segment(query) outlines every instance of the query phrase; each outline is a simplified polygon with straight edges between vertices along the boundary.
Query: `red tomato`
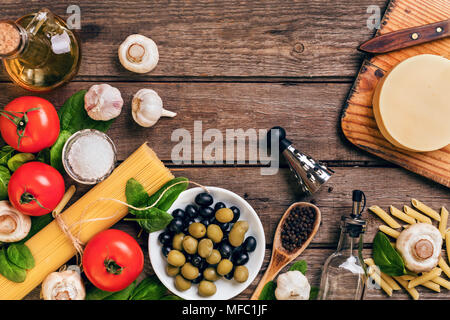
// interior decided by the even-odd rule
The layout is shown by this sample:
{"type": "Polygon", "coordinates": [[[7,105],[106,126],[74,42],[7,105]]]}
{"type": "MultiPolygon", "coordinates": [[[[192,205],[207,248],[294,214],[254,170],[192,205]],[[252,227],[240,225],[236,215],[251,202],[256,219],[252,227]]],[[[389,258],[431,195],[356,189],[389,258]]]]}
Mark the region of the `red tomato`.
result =
{"type": "Polygon", "coordinates": [[[125,232],[114,229],[108,229],[97,234],[89,241],[84,250],[82,261],[84,271],[87,277],[93,285],[102,290],[112,292],[123,290],[131,284],[139,275],[142,271],[144,266],[144,256],[142,250],[136,240],[125,232]]]}
{"type": "Polygon", "coordinates": [[[20,152],[35,153],[53,145],[58,137],[60,129],[60,124],[58,116],[54,106],[48,101],[42,98],[29,96],[24,96],[11,101],[0,113],[0,131],[2,136],[6,143],[20,152]]]}
{"type": "Polygon", "coordinates": [[[52,211],[58,204],[61,200],[65,192],[65,187],[62,175],[54,168],[44,163],[38,162],[29,162],[20,166],[11,176],[8,186],[8,193],[9,199],[13,206],[19,211],[25,214],[33,216],[38,216],[46,214],[52,211]]]}

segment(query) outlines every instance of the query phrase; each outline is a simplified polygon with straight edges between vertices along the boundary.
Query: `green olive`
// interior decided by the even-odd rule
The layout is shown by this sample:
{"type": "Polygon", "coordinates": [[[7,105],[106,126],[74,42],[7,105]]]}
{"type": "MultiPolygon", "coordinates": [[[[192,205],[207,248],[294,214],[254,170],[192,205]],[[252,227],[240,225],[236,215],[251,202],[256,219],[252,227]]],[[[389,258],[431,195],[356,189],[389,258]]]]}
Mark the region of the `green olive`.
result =
{"type": "Polygon", "coordinates": [[[214,267],[208,267],[203,271],[203,275],[206,280],[213,281],[213,282],[219,279],[220,277],[217,273],[214,267]]]}
{"type": "Polygon", "coordinates": [[[219,251],[215,249],[213,249],[210,256],[206,258],[207,263],[213,265],[214,265],[218,264],[221,260],[221,255],[219,251]]]}
{"type": "Polygon", "coordinates": [[[228,259],[222,259],[217,266],[217,273],[220,275],[224,276],[231,272],[233,267],[233,263],[228,259]]]}
{"type": "Polygon", "coordinates": [[[220,222],[221,223],[227,223],[233,220],[234,215],[232,210],[229,208],[222,208],[216,211],[215,216],[216,220],[220,222]]]}
{"type": "Polygon", "coordinates": [[[194,238],[190,236],[185,236],[182,242],[183,249],[189,254],[195,254],[197,251],[198,243],[197,239],[194,238]]]}
{"type": "Polygon", "coordinates": [[[183,253],[177,250],[171,250],[168,255],[167,258],[169,264],[175,267],[180,267],[185,264],[186,259],[183,253]]]}
{"type": "Polygon", "coordinates": [[[172,241],[172,245],[173,249],[175,249],[181,251],[183,249],[182,246],[182,242],[185,235],[183,234],[185,233],[179,233],[175,235],[172,241]]]}
{"type": "Polygon", "coordinates": [[[179,291],[183,291],[188,290],[191,286],[191,281],[187,280],[180,275],[177,275],[175,278],[175,286],[179,291]]]}
{"type": "Polygon", "coordinates": [[[198,292],[200,296],[206,297],[214,295],[216,293],[217,289],[214,283],[210,281],[204,280],[202,280],[199,285],[198,288],[198,292]]]}
{"type": "Polygon", "coordinates": [[[236,222],[229,233],[229,237],[228,238],[229,242],[232,246],[237,247],[241,245],[243,243],[245,235],[249,228],[248,222],[246,221],[241,220],[236,222]]]}
{"type": "Polygon", "coordinates": [[[169,276],[174,277],[179,274],[180,270],[180,268],[179,267],[175,267],[169,264],[168,264],[166,268],[166,271],[169,276]]]}
{"type": "Polygon", "coordinates": [[[205,258],[209,257],[211,255],[213,248],[213,242],[209,239],[205,238],[201,240],[200,241],[198,245],[198,253],[200,257],[205,258]]]}
{"type": "Polygon", "coordinates": [[[195,222],[191,224],[188,229],[189,233],[194,237],[198,239],[203,237],[206,233],[206,228],[203,224],[198,222],[195,222]]]}
{"type": "Polygon", "coordinates": [[[242,265],[236,267],[234,273],[234,278],[237,282],[241,283],[246,281],[248,279],[249,273],[247,267],[246,267],[242,265]]]}
{"type": "Polygon", "coordinates": [[[215,243],[220,243],[222,240],[223,236],[223,232],[221,228],[218,225],[214,224],[210,224],[207,228],[207,237],[213,241],[215,243]]]}
{"type": "Polygon", "coordinates": [[[191,264],[192,263],[187,263],[183,265],[181,269],[181,273],[183,276],[185,278],[189,280],[193,280],[197,278],[199,274],[199,269],[191,264]]]}

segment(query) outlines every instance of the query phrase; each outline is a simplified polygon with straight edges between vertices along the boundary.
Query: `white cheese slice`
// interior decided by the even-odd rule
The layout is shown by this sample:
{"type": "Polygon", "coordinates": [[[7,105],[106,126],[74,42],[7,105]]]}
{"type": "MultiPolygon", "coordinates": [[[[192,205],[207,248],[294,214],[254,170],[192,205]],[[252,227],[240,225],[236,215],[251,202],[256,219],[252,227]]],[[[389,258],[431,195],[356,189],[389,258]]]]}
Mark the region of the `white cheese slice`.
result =
{"type": "Polygon", "coordinates": [[[441,149],[450,143],[450,60],[440,56],[428,54],[424,54],[409,58],[400,63],[384,76],[377,86],[373,98],[373,108],[376,121],[379,128],[384,137],[395,146],[412,151],[423,152],[441,149]]]}

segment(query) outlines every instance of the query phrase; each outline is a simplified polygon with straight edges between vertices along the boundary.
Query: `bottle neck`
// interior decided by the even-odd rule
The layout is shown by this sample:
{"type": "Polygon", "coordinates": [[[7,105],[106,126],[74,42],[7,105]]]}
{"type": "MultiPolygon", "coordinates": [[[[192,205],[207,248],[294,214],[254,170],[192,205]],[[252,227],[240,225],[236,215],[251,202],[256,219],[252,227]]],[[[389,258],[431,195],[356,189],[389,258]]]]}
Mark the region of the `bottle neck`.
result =
{"type": "Polygon", "coordinates": [[[351,237],[348,232],[344,229],[341,229],[340,237],[336,251],[341,254],[348,256],[353,256],[357,257],[358,255],[359,246],[359,242],[361,235],[358,237],[351,237]]]}

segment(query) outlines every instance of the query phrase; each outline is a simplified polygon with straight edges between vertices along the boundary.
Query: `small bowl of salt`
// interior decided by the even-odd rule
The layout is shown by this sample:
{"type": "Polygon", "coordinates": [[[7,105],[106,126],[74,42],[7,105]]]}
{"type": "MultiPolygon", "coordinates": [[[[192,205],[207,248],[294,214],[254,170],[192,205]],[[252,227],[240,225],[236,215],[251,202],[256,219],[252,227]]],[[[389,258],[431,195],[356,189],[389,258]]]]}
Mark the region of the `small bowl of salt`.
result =
{"type": "Polygon", "coordinates": [[[104,180],[111,174],[115,167],[116,163],[116,149],[112,140],[105,133],[92,129],[86,129],[77,132],[68,138],[62,150],[63,165],[65,170],[70,177],[81,184],[96,184],[104,180]]]}

